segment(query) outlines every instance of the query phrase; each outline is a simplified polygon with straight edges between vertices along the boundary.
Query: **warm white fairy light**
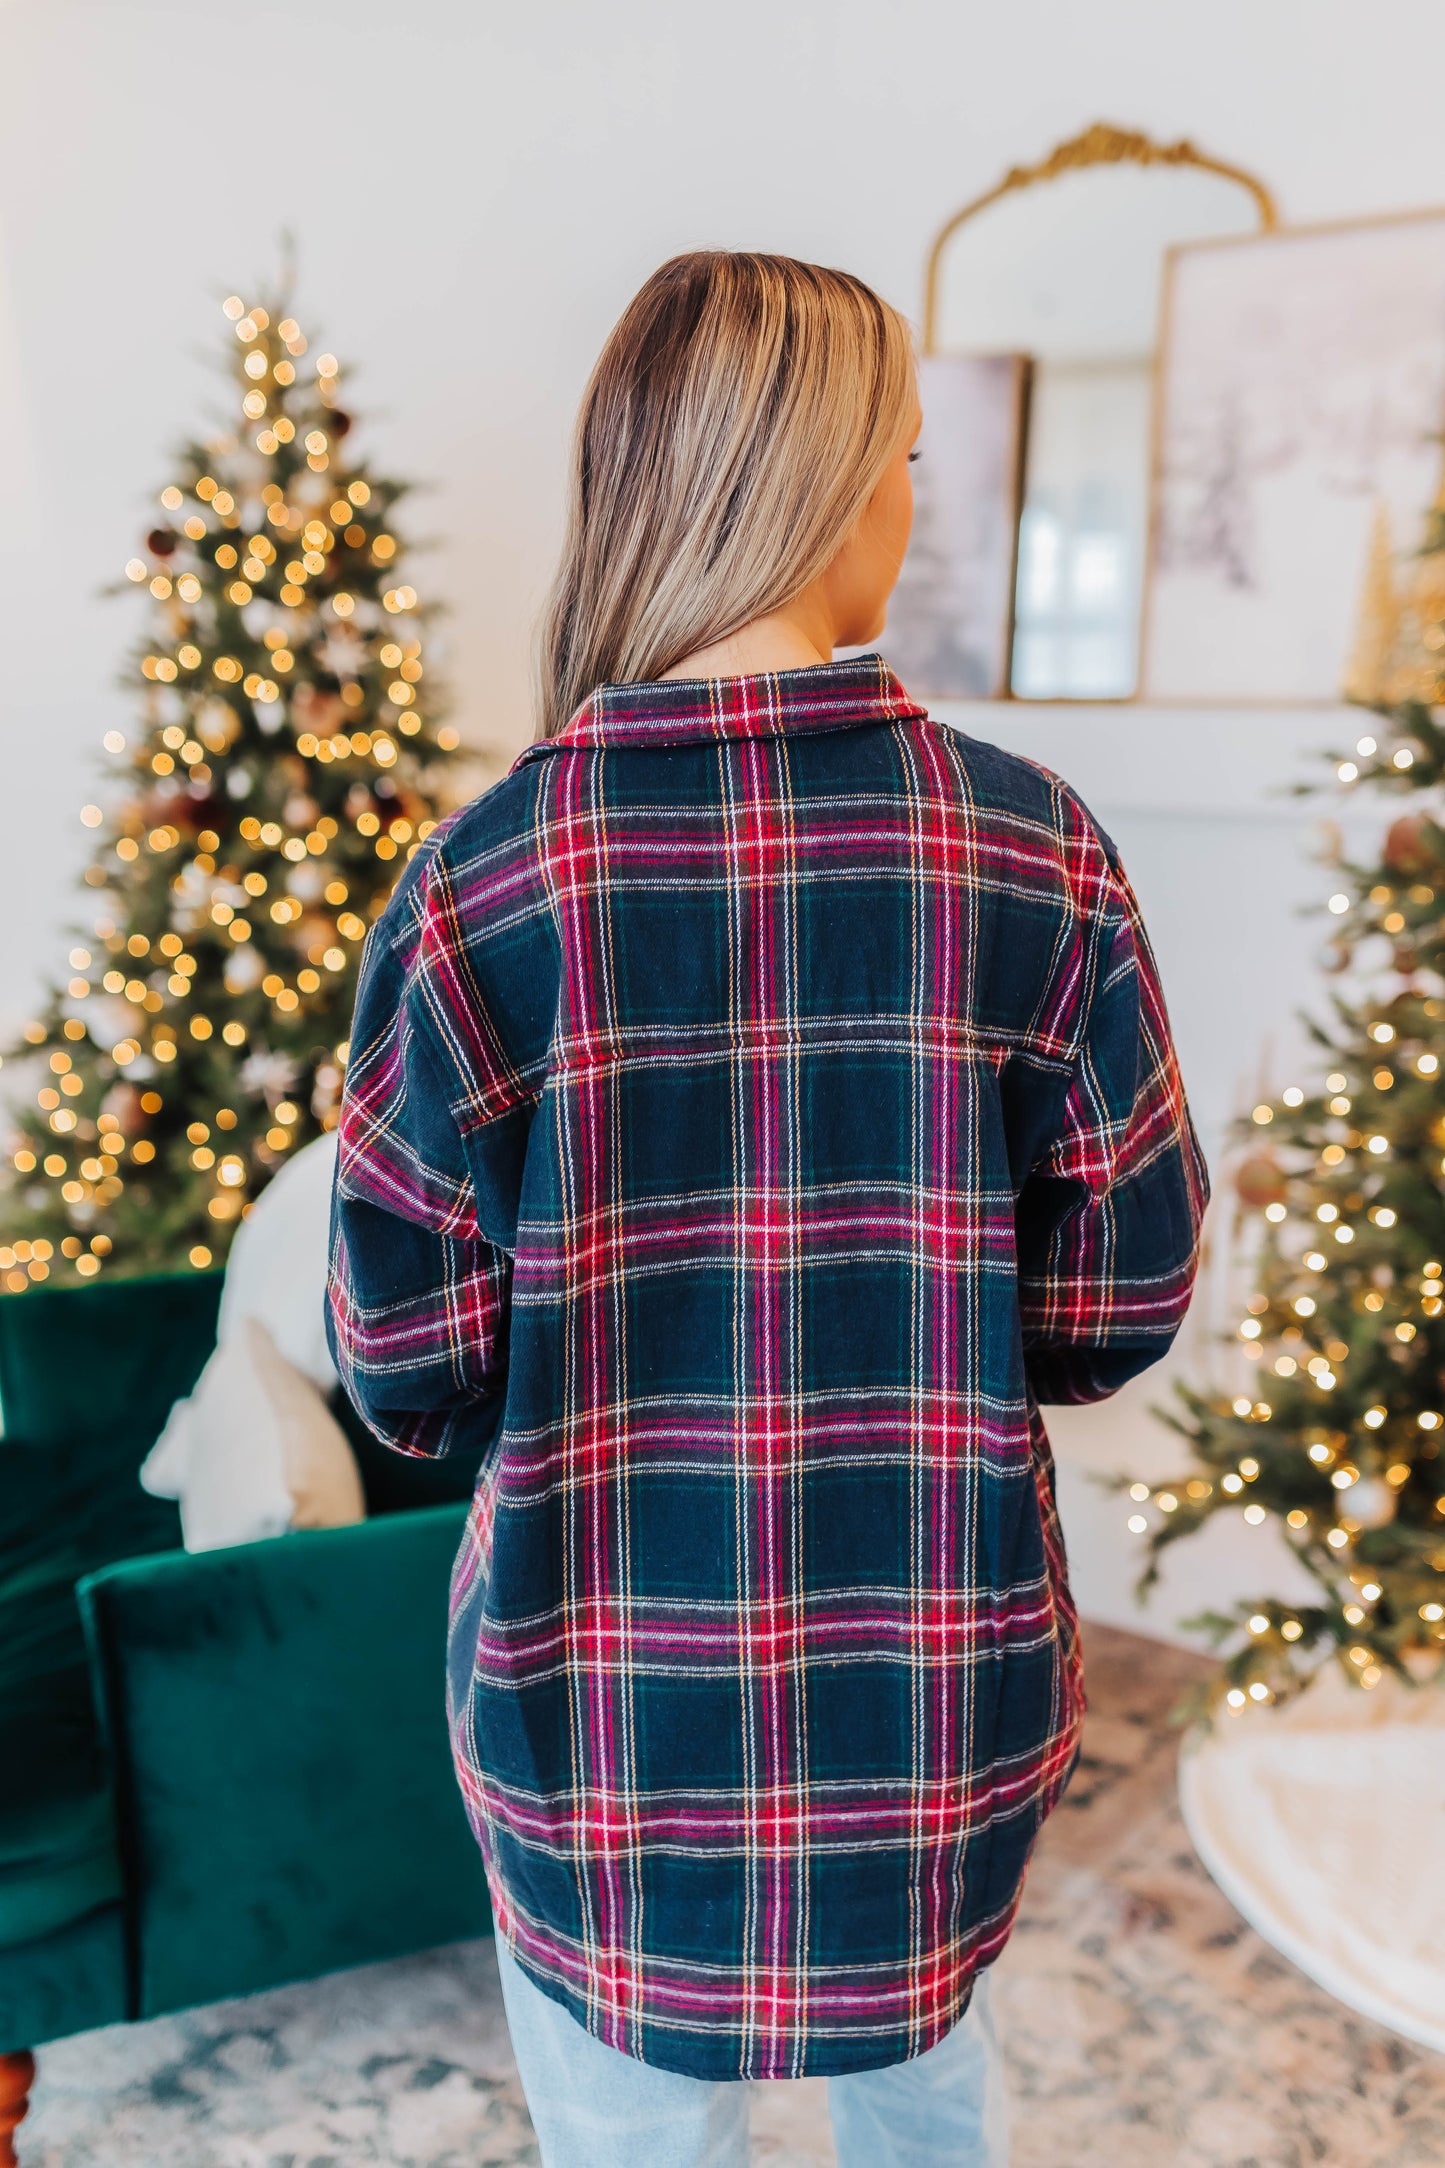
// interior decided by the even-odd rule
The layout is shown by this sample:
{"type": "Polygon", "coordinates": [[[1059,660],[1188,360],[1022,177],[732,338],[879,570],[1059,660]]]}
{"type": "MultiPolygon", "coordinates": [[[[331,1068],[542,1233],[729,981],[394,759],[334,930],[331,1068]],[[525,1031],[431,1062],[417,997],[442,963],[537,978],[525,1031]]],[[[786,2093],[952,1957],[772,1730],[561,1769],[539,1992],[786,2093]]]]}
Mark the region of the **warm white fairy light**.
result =
{"type": "MultiPolygon", "coordinates": [[[[199,1050],[247,1048],[248,1023],[227,1009],[252,989],[276,1017],[299,1020],[353,964],[389,875],[435,825],[389,791],[407,739],[445,751],[457,747],[457,732],[434,725],[415,689],[424,674],[413,587],[388,587],[383,601],[396,635],[383,641],[373,626],[375,568],[398,555],[371,484],[340,466],[347,418],[337,410],[337,361],[321,355],[300,434],[283,406],[308,342],[292,317],[273,328],[268,310],[230,295],[223,308],[238,340],[239,403],[246,420],[263,423],[270,471],[228,487],[226,471],[179,477],[159,494],[166,527],[125,570],[173,613],[139,672],[153,692],[184,701],[184,722],[152,718],[130,771],[152,791],[216,788],[215,766],[250,721],[226,702],[243,695],[264,734],[290,723],[288,677],[308,684],[319,603],[335,643],[322,662],[345,727],[314,739],[318,760],[344,763],[336,779],[350,794],[342,821],[314,810],[295,825],[245,818],[193,836],[161,797],[143,811],[120,808],[85,880],[94,888],[169,858],[166,881],[217,875],[207,921],[226,942],[225,986],[211,983],[218,961],[212,948],[197,962],[177,933],[160,936],[149,956],[104,921],[111,957],[74,950],[64,994],[71,1002],[125,1001],[136,1019],[128,1031],[108,1014],[101,1039],[118,1081],[167,1078],[199,1050]],[[370,877],[343,852],[364,916],[348,908],[348,882],[332,879],[308,906],[303,961],[271,974],[258,959],[249,901],[267,890],[266,874],[227,857],[241,847],[280,854],[298,868],[325,854],[338,836],[368,842],[375,859],[370,877]],[[200,631],[208,596],[237,611],[293,609],[295,630],[234,620],[223,654],[200,631]],[[375,791],[378,812],[365,822],[354,802],[356,781],[375,791]]],[[[149,1135],[126,1137],[110,1115],[83,1122],[80,1075],[63,1065],[58,1042],[87,1039],[84,1011],[51,1021],[57,1052],[33,1115],[61,1150],[22,1142],[10,1154],[17,1173],[52,1181],[67,1207],[112,1201],[127,1189],[129,1165],[144,1168],[158,1157],[149,1135]]],[[[206,1211],[223,1229],[240,1214],[253,1175],[248,1146],[240,1134],[232,1151],[204,1138],[189,1143],[189,1164],[216,1184],[206,1211]]],[[[88,1279],[112,1252],[109,1234],[66,1235],[53,1253],[37,1240],[25,1257],[0,1268],[35,1280],[61,1256],[88,1279]]],[[[289,1153],[305,1134],[295,1100],[275,1111],[265,1148],[289,1153]]],[[[332,1121],[341,1071],[329,1055],[314,1071],[333,1099],[317,1113],[332,1121]]],[[[160,1094],[126,1084],[149,1118],[161,1109],[160,1094]]],[[[129,752],[126,734],[107,731],[104,746],[115,757],[129,752]]],[[[254,775],[240,764],[226,778],[246,796],[254,775]]],[[[198,1270],[215,1260],[210,1239],[189,1252],[198,1270]]],[[[107,813],[97,804],[83,813],[86,826],[104,831],[107,813]]],[[[216,466],[239,448],[234,436],[213,445],[216,466]]]]}

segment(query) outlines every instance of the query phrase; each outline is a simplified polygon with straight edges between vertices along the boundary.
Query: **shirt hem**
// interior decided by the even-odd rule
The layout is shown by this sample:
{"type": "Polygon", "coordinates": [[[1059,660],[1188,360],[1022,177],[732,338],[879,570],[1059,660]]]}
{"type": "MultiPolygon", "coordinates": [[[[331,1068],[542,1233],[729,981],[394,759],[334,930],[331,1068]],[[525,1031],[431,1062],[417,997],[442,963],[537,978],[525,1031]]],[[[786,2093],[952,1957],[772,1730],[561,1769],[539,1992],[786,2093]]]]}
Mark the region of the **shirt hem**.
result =
{"type": "Polygon", "coordinates": [[[656,2052],[655,2039],[660,2033],[665,2050],[675,2036],[654,2020],[643,2021],[643,2028],[650,2037],[646,2055],[603,2038],[581,2015],[572,1998],[556,1981],[537,1971],[515,1943],[501,1935],[497,1937],[532,1987],[568,2014],[587,2037],[639,2064],[706,2083],[746,2083],[815,2077],[843,2077],[903,2066],[942,2044],[967,2014],[979,1975],[988,1968],[983,1963],[971,1974],[958,2005],[944,2029],[933,2038],[899,2052],[896,2041],[870,2055],[850,2052],[839,2035],[789,2058],[793,2066],[785,2070],[722,2068],[718,2056],[689,2057],[680,2052],[656,2052]]]}

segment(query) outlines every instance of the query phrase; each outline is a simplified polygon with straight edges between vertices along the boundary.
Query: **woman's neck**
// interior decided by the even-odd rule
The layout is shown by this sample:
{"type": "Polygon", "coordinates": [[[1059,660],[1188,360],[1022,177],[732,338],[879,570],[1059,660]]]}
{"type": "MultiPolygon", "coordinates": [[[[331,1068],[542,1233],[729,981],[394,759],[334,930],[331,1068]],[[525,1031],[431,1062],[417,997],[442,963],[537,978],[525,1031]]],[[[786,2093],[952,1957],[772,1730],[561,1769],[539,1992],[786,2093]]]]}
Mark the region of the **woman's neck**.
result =
{"type": "Polygon", "coordinates": [[[756,619],[723,638],[693,650],[660,675],[664,679],[748,676],[809,667],[832,661],[835,640],[830,611],[807,591],[785,607],[756,619]]]}

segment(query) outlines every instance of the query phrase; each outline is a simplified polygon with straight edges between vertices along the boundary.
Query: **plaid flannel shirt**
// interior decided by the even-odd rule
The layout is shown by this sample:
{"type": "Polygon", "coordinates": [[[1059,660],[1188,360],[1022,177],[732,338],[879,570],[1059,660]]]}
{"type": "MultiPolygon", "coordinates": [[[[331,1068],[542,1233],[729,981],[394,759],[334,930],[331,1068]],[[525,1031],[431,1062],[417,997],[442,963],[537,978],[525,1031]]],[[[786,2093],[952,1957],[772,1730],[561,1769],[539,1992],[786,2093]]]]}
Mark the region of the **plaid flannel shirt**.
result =
{"type": "Polygon", "coordinates": [[[602,2040],[647,2062],[706,2078],[793,2077],[895,2064],[937,2043],[1008,1936],[1031,1843],[1073,1766],[1082,1709],[1079,1653],[1039,1403],[1107,1395],[1165,1351],[1187,1306],[1206,1185],[1150,951],[1116,854],[1075,795],[1051,773],[931,721],[875,656],[773,676],[609,687],[423,845],[370,938],[342,1115],[331,1299],[334,1354],[350,1395],[379,1437],[413,1455],[488,1446],[452,1584],[448,1703],[459,1783],[487,1866],[498,1927],[533,1980],[602,2040]]]}

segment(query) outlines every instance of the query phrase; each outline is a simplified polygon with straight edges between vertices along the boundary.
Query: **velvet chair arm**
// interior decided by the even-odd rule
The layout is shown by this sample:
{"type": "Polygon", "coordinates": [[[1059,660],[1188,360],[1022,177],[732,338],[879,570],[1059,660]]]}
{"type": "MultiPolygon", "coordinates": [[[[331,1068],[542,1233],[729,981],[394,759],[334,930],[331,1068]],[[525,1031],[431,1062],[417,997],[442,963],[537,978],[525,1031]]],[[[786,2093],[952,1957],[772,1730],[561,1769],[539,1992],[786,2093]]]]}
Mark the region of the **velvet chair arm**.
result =
{"type": "Polygon", "coordinates": [[[444,1649],[448,1575],[465,1514],[453,1504],[196,1555],[173,1553],[112,1564],[79,1584],[95,1689],[111,1758],[126,1892],[133,2011],[142,2017],[485,1933],[490,1920],[481,1865],[452,1775],[444,1710],[444,1649]]]}

